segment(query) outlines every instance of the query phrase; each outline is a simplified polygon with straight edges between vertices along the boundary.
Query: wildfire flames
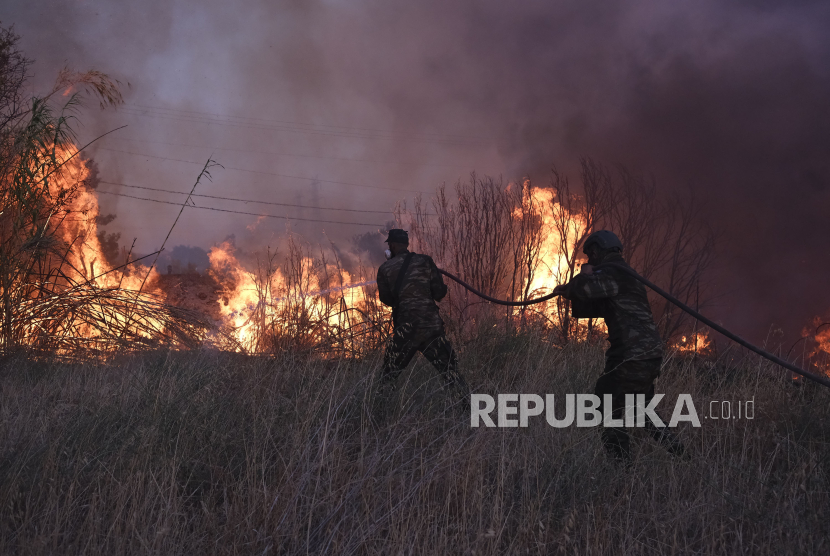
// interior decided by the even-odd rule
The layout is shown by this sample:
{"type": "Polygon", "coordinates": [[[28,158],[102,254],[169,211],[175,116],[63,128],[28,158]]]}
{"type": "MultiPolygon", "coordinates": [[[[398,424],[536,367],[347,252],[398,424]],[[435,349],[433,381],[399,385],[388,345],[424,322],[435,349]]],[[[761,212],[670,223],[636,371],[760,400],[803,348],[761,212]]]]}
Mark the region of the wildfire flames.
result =
{"type": "Polygon", "coordinates": [[[802,332],[802,339],[806,339],[807,352],[804,354],[807,360],[816,367],[830,374],[830,323],[828,318],[815,317],[809,326],[805,327],[802,332]]]}
{"type": "Polygon", "coordinates": [[[134,349],[139,346],[190,345],[202,338],[205,324],[198,316],[165,304],[149,287],[142,289],[143,281],[152,282],[156,276],[145,267],[109,268],[96,232],[99,213],[97,197],[88,184],[89,170],[74,148],[56,147],[35,153],[14,176],[7,176],[3,184],[1,217],[3,258],[0,267],[4,286],[0,291],[4,305],[2,342],[5,350],[25,345],[36,351],[67,356],[94,353],[111,353],[118,349],[134,349]]]}
{"type": "Polygon", "coordinates": [[[826,327],[816,335],[815,338],[818,344],[815,354],[817,354],[820,352],[825,354],[830,355],[830,327],[826,327]]]}
{"type": "Polygon", "coordinates": [[[704,354],[708,352],[710,348],[710,340],[707,333],[701,332],[682,336],[673,346],[673,348],[682,353],[691,353],[704,354]]]}
{"type": "MultiPolygon", "coordinates": [[[[363,346],[361,339],[388,318],[389,311],[378,303],[373,280],[353,274],[337,265],[317,260],[294,249],[283,266],[273,264],[273,257],[252,272],[241,263],[231,241],[210,248],[208,274],[214,285],[212,295],[218,311],[209,311],[220,334],[206,336],[210,340],[216,340],[223,348],[249,352],[267,352],[286,347],[310,347],[328,337],[340,335],[340,351],[359,351],[363,346]]],[[[68,212],[73,216],[61,224],[60,233],[63,240],[74,247],[65,258],[76,274],[75,279],[102,289],[136,293],[140,288],[143,295],[154,296],[182,306],[183,296],[172,295],[170,282],[145,266],[132,265],[125,271],[108,269],[97,233],[97,223],[100,212],[96,192],[85,185],[89,177],[89,170],[79,157],[72,158],[73,152],[66,151],[60,153],[66,163],[63,179],[51,182],[56,196],[62,190],[75,190],[68,212]]],[[[532,206],[532,213],[541,223],[538,252],[538,269],[521,289],[530,297],[540,295],[566,280],[577,261],[568,259],[567,253],[573,251],[579,230],[584,228],[584,222],[564,212],[552,190],[528,187],[525,202],[532,206]]],[[[164,328],[164,322],[153,322],[135,333],[150,340],[153,332],[164,328]]],[[[536,308],[554,322],[558,318],[556,304],[548,303],[536,308]]],[[[82,336],[93,337],[97,332],[88,326],[81,326],[74,331],[82,336]]],[[[115,325],[126,325],[124,314],[109,315],[115,325]]],[[[513,218],[521,218],[530,212],[518,210],[513,218]]]]}
{"type": "MultiPolygon", "coordinates": [[[[158,336],[171,333],[179,339],[187,332],[195,334],[199,341],[213,341],[222,348],[253,353],[270,353],[291,348],[313,349],[324,344],[328,354],[360,353],[365,347],[375,347],[388,331],[382,331],[390,312],[378,302],[373,280],[362,272],[352,273],[326,260],[310,256],[290,240],[288,254],[279,261],[270,254],[252,270],[241,263],[233,243],[225,242],[209,250],[210,269],[198,282],[201,307],[195,307],[209,322],[215,332],[198,332],[199,327],[177,325],[179,319],[186,320],[194,315],[174,312],[174,307],[186,307],[187,292],[176,294],[173,290],[187,281],[183,279],[173,280],[137,263],[111,270],[108,266],[98,235],[100,211],[95,190],[88,186],[89,168],[73,150],[61,150],[58,159],[65,164],[59,178],[48,182],[52,198],[67,197],[64,216],[55,227],[62,242],[70,247],[59,264],[64,277],[63,290],[75,296],[75,303],[106,294],[113,298],[108,306],[102,305],[92,322],[83,319],[62,331],[104,346],[118,344],[113,338],[107,338],[106,327],[120,331],[109,336],[125,337],[125,332],[136,341],[154,342],[158,336]],[[144,311],[136,310],[141,301],[144,311]]],[[[542,295],[577,272],[580,259],[574,255],[578,239],[585,233],[586,224],[580,215],[567,214],[553,190],[525,185],[524,206],[514,210],[512,219],[533,218],[538,222],[536,269],[522,285],[523,296],[532,297],[542,295]]],[[[672,346],[680,352],[707,353],[712,343],[704,331],[680,337],[672,346]]],[[[556,300],[533,308],[555,325],[562,318],[556,300]]],[[[816,334],[816,353],[830,354],[830,325],[816,334]]],[[[48,318],[42,316],[33,326],[42,328],[48,318]]],[[[594,324],[597,330],[604,330],[604,322],[594,324]]],[[[35,300],[30,313],[37,314],[35,300]]]]}
{"type": "MultiPolygon", "coordinates": [[[[540,264],[527,289],[531,292],[539,292],[551,289],[556,285],[564,283],[568,280],[571,262],[566,254],[574,252],[580,231],[585,227],[584,219],[578,215],[570,215],[556,200],[554,190],[531,187],[525,201],[536,210],[541,221],[539,256],[540,264]]],[[[554,306],[550,305],[544,309],[549,317],[554,317],[554,306]]],[[[522,212],[518,210],[514,212],[514,218],[522,218],[522,212]]]]}
{"type": "MultiPolygon", "coordinates": [[[[66,191],[75,190],[67,209],[67,217],[58,228],[61,239],[74,248],[67,252],[66,260],[75,278],[91,282],[100,287],[109,288],[119,287],[128,290],[138,290],[148,270],[143,266],[144,273],[134,271],[128,273],[117,270],[110,273],[97,232],[97,224],[100,214],[98,199],[93,189],[87,187],[90,171],[75,151],[57,148],[58,158],[62,165],[64,171],[56,174],[56,179],[49,183],[54,198],[66,191]]],[[[151,269],[147,282],[153,282],[157,275],[155,269],[151,269]]],[[[134,264],[133,270],[138,270],[134,264]]]]}
{"type": "Polygon", "coordinates": [[[328,335],[349,331],[344,345],[339,346],[350,351],[359,351],[354,328],[367,328],[375,324],[364,318],[371,313],[375,294],[368,289],[374,281],[358,280],[346,270],[301,254],[297,249],[291,249],[289,263],[283,267],[267,264],[263,265],[254,272],[247,271],[236,257],[234,246],[228,241],[209,250],[210,273],[221,286],[219,303],[222,325],[233,332],[240,348],[249,352],[271,350],[287,342],[294,347],[310,348],[328,335]]]}

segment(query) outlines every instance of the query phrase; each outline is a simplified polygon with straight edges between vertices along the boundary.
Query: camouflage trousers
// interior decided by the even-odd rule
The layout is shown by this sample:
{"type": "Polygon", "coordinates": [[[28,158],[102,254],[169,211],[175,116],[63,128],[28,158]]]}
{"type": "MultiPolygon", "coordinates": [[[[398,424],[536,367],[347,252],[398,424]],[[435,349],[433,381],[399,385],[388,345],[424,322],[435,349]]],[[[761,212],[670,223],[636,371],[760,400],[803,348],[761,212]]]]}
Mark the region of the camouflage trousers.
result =
{"type": "Polygon", "coordinates": [[[417,352],[421,352],[424,356],[442,376],[446,386],[455,401],[460,403],[462,408],[469,408],[469,388],[463,376],[459,373],[456,353],[443,330],[423,330],[415,331],[411,325],[396,326],[392,341],[387,345],[377,393],[382,400],[388,399],[395,390],[397,380],[401,373],[408,365],[417,352]]]}
{"type": "MultiPolygon", "coordinates": [[[[626,394],[644,394],[646,406],[651,401],[655,393],[654,381],[659,376],[662,359],[658,359],[631,361],[607,360],[603,373],[597,381],[594,392],[600,399],[599,410],[604,413],[604,394],[611,394],[612,418],[624,418],[626,394]]],[[[625,427],[602,427],[602,441],[609,455],[619,460],[631,462],[630,437],[625,427]]],[[[685,455],[685,448],[678,438],[665,427],[657,427],[646,418],[646,429],[652,437],[671,453],[680,456],[685,455]]]]}

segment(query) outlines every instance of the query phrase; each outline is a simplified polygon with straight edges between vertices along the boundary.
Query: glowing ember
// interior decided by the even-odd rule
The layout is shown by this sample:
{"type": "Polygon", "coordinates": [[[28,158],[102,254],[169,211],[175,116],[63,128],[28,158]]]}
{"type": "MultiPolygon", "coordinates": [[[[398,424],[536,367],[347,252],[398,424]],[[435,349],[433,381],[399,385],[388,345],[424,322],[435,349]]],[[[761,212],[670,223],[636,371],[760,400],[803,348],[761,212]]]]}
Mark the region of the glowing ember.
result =
{"type": "Polygon", "coordinates": [[[826,318],[815,317],[811,322],[811,324],[805,327],[802,332],[802,337],[807,340],[808,352],[805,354],[808,361],[817,368],[830,375],[830,318],[826,318]]]}
{"type": "Polygon", "coordinates": [[[676,350],[682,353],[694,353],[701,354],[706,353],[710,350],[711,342],[707,333],[703,332],[696,333],[682,336],[672,347],[676,350]]]}

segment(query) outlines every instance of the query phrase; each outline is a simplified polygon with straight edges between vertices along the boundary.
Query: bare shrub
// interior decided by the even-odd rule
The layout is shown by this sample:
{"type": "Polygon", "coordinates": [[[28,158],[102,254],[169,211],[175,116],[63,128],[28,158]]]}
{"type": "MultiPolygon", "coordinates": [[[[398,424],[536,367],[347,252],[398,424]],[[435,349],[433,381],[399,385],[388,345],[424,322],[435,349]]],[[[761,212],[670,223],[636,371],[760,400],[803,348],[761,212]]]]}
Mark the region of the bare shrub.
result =
{"type": "MultiPolygon", "coordinates": [[[[397,208],[397,219],[409,230],[412,249],[429,254],[440,268],[450,271],[488,295],[513,300],[524,300],[541,292],[528,289],[542,262],[539,249],[542,230],[542,218],[535,199],[531,194],[529,182],[505,185],[501,180],[471,174],[469,182],[458,182],[454,187],[455,198],[450,200],[445,185],[440,186],[429,207],[417,196],[411,211],[403,204],[397,208]]],[[[442,305],[448,326],[465,339],[480,331],[483,326],[491,326],[500,321],[511,327],[517,317],[526,317],[529,310],[498,307],[484,302],[454,282],[449,281],[449,293],[442,305]]]]}
{"type": "MultiPolygon", "coordinates": [[[[691,196],[660,195],[654,181],[635,175],[622,166],[611,169],[589,159],[582,159],[577,186],[572,185],[569,177],[554,169],[548,187],[536,188],[527,180],[505,186],[502,181],[472,174],[469,181],[456,183],[452,200],[443,185],[429,204],[417,196],[411,209],[404,204],[398,206],[396,217],[402,226],[409,228],[413,249],[432,255],[438,264],[487,294],[515,301],[541,296],[558,283],[568,282],[579,270],[584,240],[593,231],[604,228],[616,231],[625,246],[625,257],[637,271],[689,305],[703,307],[707,295],[705,273],[713,261],[717,233],[704,222],[701,205],[691,196]]],[[[461,337],[468,338],[501,318],[508,327],[539,325],[550,329],[561,342],[590,337],[595,324],[571,318],[569,301],[559,298],[545,304],[518,309],[497,307],[481,301],[453,282],[448,300],[442,304],[450,325],[461,337]]],[[[664,340],[673,341],[692,324],[675,306],[652,294],[653,309],[664,340]]]]}

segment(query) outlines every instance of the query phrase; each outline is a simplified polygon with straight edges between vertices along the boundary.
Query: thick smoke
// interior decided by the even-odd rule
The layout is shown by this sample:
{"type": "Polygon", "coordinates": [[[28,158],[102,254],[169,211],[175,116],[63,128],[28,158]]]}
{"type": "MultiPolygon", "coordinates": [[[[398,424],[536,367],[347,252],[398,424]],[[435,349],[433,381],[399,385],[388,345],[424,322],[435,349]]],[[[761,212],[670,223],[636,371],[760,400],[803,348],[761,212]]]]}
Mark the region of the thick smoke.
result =
{"type": "MultiPolygon", "coordinates": [[[[828,238],[830,123],[830,6],[825,2],[768,2],[546,1],[513,3],[479,0],[463,2],[385,0],[362,2],[145,2],[131,5],[101,2],[6,3],[0,10],[4,24],[16,23],[28,55],[38,60],[36,82],[43,84],[66,61],[79,68],[93,66],[131,83],[125,110],[89,116],[85,136],[128,122],[128,130],[96,151],[103,180],[181,190],[190,186],[199,166],[124,153],[129,152],[180,160],[203,160],[211,154],[232,169],[214,172],[215,182],[203,188],[213,194],[307,205],[386,211],[401,199],[463,177],[471,170],[513,178],[527,174],[544,184],[551,166],[570,171],[581,155],[653,175],[666,190],[692,188],[707,205],[709,218],[724,230],[713,288],[722,294],[712,313],[724,323],[761,341],[772,325],[796,336],[810,316],[830,308],[825,289],[830,269],[828,238]],[[209,124],[183,112],[140,111],[136,106],[164,107],[249,118],[209,124]],[[313,176],[317,183],[284,176],[313,176]]],[[[206,247],[233,232],[246,249],[284,235],[285,223],[273,219],[245,232],[255,218],[189,210],[179,233],[181,243],[206,247]]],[[[114,197],[107,202],[124,237],[145,236],[148,251],[177,209],[114,197]]],[[[386,223],[390,215],[218,203],[211,206],[324,220],[386,223]]],[[[296,221],[291,228],[314,242],[343,242],[372,228],[296,221]]]]}

